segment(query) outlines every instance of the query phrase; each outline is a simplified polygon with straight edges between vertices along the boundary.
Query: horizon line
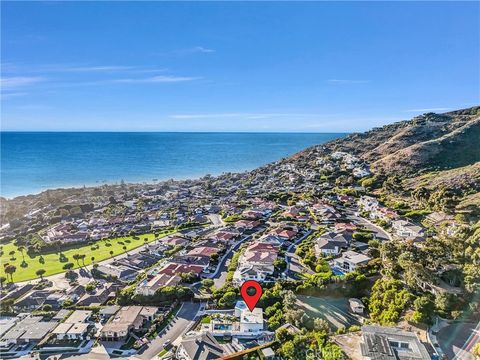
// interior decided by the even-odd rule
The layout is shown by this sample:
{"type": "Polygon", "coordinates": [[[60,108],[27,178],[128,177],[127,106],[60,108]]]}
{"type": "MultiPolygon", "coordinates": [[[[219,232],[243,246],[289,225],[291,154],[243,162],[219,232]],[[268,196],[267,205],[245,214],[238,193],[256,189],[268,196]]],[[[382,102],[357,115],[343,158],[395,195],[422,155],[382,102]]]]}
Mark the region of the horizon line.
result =
{"type": "Polygon", "coordinates": [[[200,133],[198,134],[207,133],[234,133],[257,134],[265,133],[266,134],[279,134],[283,133],[290,134],[348,134],[357,132],[359,131],[175,131],[153,130],[143,130],[145,131],[137,130],[0,130],[0,133],[191,133],[200,133]]]}

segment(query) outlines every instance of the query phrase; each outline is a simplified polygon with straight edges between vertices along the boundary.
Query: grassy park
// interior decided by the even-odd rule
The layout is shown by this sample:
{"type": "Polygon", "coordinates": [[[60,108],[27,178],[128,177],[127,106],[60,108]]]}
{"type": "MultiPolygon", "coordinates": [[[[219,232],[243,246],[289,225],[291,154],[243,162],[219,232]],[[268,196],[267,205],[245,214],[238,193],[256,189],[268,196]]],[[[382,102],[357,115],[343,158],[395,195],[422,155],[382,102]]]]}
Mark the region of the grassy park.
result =
{"type": "Polygon", "coordinates": [[[133,236],[129,236],[100,240],[92,244],[82,244],[67,250],[34,256],[30,257],[25,250],[22,252],[18,249],[13,240],[6,244],[1,245],[2,254],[0,258],[0,276],[5,277],[10,281],[10,276],[5,273],[5,264],[15,265],[16,270],[13,274],[13,282],[19,282],[39,278],[37,271],[44,270],[43,277],[59,273],[66,272],[65,265],[71,263],[72,269],[74,269],[104,260],[119,255],[176,232],[175,230],[169,230],[159,234],[157,239],[153,233],[140,235],[135,238],[133,236]],[[75,260],[76,255],[86,256],[82,259],[75,260]]]}

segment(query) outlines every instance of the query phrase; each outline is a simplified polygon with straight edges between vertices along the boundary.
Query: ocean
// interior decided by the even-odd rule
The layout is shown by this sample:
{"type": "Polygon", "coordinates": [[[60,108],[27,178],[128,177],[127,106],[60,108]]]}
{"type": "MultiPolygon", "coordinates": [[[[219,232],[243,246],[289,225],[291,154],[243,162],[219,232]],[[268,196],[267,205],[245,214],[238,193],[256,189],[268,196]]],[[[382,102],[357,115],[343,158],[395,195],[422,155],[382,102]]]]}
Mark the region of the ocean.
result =
{"type": "Polygon", "coordinates": [[[235,172],[251,170],[257,167],[293,154],[311,145],[320,144],[345,135],[338,133],[197,133],[123,132],[1,132],[1,151],[0,186],[1,196],[9,198],[17,196],[37,193],[52,188],[89,186],[118,183],[123,180],[127,182],[148,183],[170,179],[198,178],[207,174],[216,175],[226,172],[235,172]]]}

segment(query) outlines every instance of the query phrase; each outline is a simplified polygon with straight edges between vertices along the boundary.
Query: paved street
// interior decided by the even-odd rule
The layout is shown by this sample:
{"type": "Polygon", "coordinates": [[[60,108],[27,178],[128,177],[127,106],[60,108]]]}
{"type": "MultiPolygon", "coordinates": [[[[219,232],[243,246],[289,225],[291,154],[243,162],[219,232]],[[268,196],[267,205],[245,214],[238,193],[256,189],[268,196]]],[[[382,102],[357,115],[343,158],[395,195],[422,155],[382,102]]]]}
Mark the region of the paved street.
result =
{"type": "Polygon", "coordinates": [[[243,243],[251,239],[251,235],[250,235],[243,238],[226,253],[218,267],[214,275],[211,277],[214,281],[214,287],[219,288],[225,284],[227,275],[227,270],[234,251],[238,249],[243,243]]]}
{"type": "Polygon", "coordinates": [[[382,241],[391,240],[391,236],[385,231],[383,229],[364,218],[354,215],[354,212],[351,210],[346,210],[345,213],[348,219],[354,223],[358,225],[362,225],[363,226],[374,233],[377,239],[382,241]]]}
{"type": "Polygon", "coordinates": [[[288,278],[295,280],[299,279],[300,274],[304,274],[306,273],[311,274],[315,273],[310,269],[305,267],[301,262],[299,257],[295,254],[296,246],[299,243],[305,238],[310,235],[311,231],[310,231],[303,236],[295,241],[287,250],[285,254],[285,259],[287,263],[287,267],[286,272],[288,278]]]}
{"type": "Polygon", "coordinates": [[[202,304],[191,302],[184,302],[182,307],[177,315],[159,335],[159,336],[151,342],[147,348],[131,358],[132,359],[150,360],[163,350],[163,346],[168,339],[173,342],[178,338],[179,338],[187,331],[189,326],[193,321],[202,304]]]}

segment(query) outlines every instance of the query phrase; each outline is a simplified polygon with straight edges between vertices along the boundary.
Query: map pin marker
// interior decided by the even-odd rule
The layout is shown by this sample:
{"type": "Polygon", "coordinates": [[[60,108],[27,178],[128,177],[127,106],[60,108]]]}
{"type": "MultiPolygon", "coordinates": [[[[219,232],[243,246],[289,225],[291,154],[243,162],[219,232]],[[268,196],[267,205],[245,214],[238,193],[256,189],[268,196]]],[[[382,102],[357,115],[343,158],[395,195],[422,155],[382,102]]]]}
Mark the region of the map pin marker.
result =
{"type": "Polygon", "coordinates": [[[263,292],[262,286],[257,282],[253,280],[248,280],[242,284],[240,291],[242,297],[251,312],[253,310],[261,297],[263,292]]]}

